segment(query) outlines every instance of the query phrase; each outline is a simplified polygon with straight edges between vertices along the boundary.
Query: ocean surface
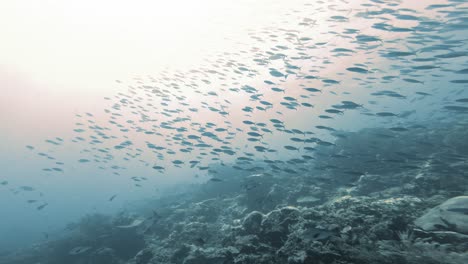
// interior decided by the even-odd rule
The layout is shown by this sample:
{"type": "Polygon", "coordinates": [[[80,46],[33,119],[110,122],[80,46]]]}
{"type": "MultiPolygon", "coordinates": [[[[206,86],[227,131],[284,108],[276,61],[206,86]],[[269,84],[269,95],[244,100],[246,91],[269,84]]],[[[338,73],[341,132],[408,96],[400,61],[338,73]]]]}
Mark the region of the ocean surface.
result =
{"type": "Polygon", "coordinates": [[[423,263],[468,263],[468,53],[468,1],[459,0],[409,0],[269,1],[265,0],[91,1],[20,1],[0,3],[1,44],[0,57],[0,263],[117,263],[423,263]]]}

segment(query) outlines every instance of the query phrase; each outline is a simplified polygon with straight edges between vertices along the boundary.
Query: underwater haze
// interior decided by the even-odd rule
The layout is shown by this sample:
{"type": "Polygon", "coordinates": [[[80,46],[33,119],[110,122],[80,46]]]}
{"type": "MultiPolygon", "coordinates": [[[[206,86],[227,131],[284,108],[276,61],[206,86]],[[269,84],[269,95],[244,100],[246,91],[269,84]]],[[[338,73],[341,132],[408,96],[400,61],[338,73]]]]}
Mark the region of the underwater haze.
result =
{"type": "Polygon", "coordinates": [[[1,60],[0,65],[0,168],[0,264],[40,263],[63,264],[237,263],[468,263],[468,16],[467,0],[338,0],[334,1],[200,0],[34,1],[20,0],[0,3],[1,60]]]}

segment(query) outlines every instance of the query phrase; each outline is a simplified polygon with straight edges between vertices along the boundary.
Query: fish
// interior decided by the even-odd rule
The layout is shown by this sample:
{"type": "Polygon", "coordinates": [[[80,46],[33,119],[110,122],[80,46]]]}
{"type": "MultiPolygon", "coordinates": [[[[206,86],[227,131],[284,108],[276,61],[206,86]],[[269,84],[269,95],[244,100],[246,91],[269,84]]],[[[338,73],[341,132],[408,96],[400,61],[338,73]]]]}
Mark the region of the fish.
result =
{"type": "Polygon", "coordinates": [[[333,114],[343,114],[344,112],[340,110],[334,109],[326,109],[325,112],[333,114]]]}
{"type": "Polygon", "coordinates": [[[247,133],[249,136],[256,137],[262,137],[263,139],[263,135],[255,132],[249,132],[247,133]]]}
{"type": "Polygon", "coordinates": [[[467,68],[460,70],[454,72],[457,74],[468,74],[468,68],[467,68]]]}
{"type": "Polygon", "coordinates": [[[24,191],[32,191],[36,190],[32,187],[28,186],[22,186],[18,188],[24,191]]]}
{"type": "Polygon", "coordinates": [[[335,129],[327,126],[317,125],[319,126],[314,126],[318,129],[319,129],[331,131],[336,131],[335,129]]]}
{"type": "Polygon", "coordinates": [[[93,248],[89,247],[79,246],[80,247],[75,247],[68,252],[69,255],[79,255],[87,252],[93,248]]]}
{"type": "Polygon", "coordinates": [[[358,67],[349,67],[345,69],[351,72],[361,73],[363,74],[368,73],[370,72],[366,69],[358,67]]]}
{"type": "Polygon", "coordinates": [[[384,57],[391,57],[389,58],[396,57],[403,57],[415,55],[415,52],[399,51],[391,51],[384,55],[384,57]]]}
{"type": "Polygon", "coordinates": [[[361,108],[364,106],[361,104],[360,104],[350,101],[341,101],[342,104],[340,105],[334,105],[331,107],[338,109],[349,109],[347,110],[361,108]]]}
{"type": "Polygon", "coordinates": [[[403,78],[402,80],[409,83],[414,83],[425,84],[423,83],[425,82],[421,81],[415,79],[407,78],[403,78]]]}
{"type": "Polygon", "coordinates": [[[283,147],[288,150],[292,150],[299,151],[299,150],[300,149],[293,146],[287,145],[283,147]]]}
{"type": "Polygon", "coordinates": [[[376,113],[377,116],[384,117],[390,117],[397,116],[399,115],[389,112],[380,112],[376,113]]]}
{"type": "Polygon", "coordinates": [[[155,165],[151,167],[154,169],[157,170],[164,170],[166,169],[162,166],[155,165]]]}
{"type": "Polygon", "coordinates": [[[330,79],[323,79],[322,82],[328,84],[339,84],[340,82],[336,80],[330,79]]]}
{"type": "Polygon", "coordinates": [[[223,180],[219,178],[213,177],[214,178],[210,178],[209,181],[214,182],[222,182],[223,180]]]}
{"type": "Polygon", "coordinates": [[[45,203],[41,205],[36,208],[37,210],[41,210],[45,208],[48,204],[49,203],[45,203]]]}
{"type": "Polygon", "coordinates": [[[468,113],[468,107],[462,106],[451,105],[447,106],[444,106],[444,109],[456,112],[463,113],[468,113]]]}
{"type": "Polygon", "coordinates": [[[461,57],[468,56],[468,52],[462,51],[457,51],[453,52],[437,55],[434,57],[439,58],[445,59],[452,58],[456,58],[461,57]]]}
{"type": "Polygon", "coordinates": [[[277,124],[282,124],[283,122],[277,119],[270,119],[271,122],[277,124]]]}
{"type": "Polygon", "coordinates": [[[333,144],[333,143],[321,140],[316,142],[318,144],[316,145],[324,146],[328,146],[326,147],[330,146],[334,146],[336,144],[333,144]]]}
{"type": "Polygon", "coordinates": [[[406,96],[404,96],[396,92],[387,90],[384,90],[382,91],[371,93],[371,95],[380,96],[385,96],[399,98],[406,98],[406,96]]]}
{"type": "Polygon", "coordinates": [[[280,88],[274,87],[272,87],[271,90],[277,92],[281,92],[285,93],[285,90],[280,88]]]}
{"type": "Polygon", "coordinates": [[[144,220],[146,219],[138,218],[136,219],[134,219],[130,224],[124,225],[119,225],[115,227],[122,229],[127,229],[134,228],[139,226],[146,221],[144,220]]]}
{"type": "Polygon", "coordinates": [[[278,71],[273,69],[274,70],[270,70],[270,72],[269,72],[271,76],[276,77],[282,77],[287,78],[288,75],[286,73],[286,75],[278,71]]]}
{"type": "Polygon", "coordinates": [[[359,42],[365,43],[372,42],[381,42],[381,39],[377,37],[368,35],[361,34],[363,35],[357,35],[356,37],[356,41],[359,42]]]}
{"type": "Polygon", "coordinates": [[[468,84],[468,79],[465,79],[461,80],[450,80],[451,83],[458,84],[468,84]]]}
{"type": "Polygon", "coordinates": [[[108,199],[108,201],[112,201],[116,198],[117,194],[113,195],[108,199]]]}

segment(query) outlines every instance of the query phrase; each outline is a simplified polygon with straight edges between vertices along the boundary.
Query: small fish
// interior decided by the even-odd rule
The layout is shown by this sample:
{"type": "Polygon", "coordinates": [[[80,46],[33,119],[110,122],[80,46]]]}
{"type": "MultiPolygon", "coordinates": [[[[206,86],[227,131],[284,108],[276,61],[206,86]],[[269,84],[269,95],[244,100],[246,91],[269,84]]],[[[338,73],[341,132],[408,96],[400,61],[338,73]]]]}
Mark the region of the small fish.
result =
{"type": "Polygon", "coordinates": [[[449,81],[452,83],[459,84],[468,84],[468,79],[464,80],[453,80],[449,81]]]}
{"type": "Polygon", "coordinates": [[[454,73],[458,74],[468,74],[468,68],[460,70],[459,70],[454,73]]]}
{"type": "Polygon", "coordinates": [[[377,37],[368,35],[357,35],[356,38],[357,41],[360,42],[366,43],[369,42],[381,42],[381,39],[377,37]]]}
{"type": "Polygon", "coordinates": [[[319,140],[321,141],[315,142],[319,145],[324,146],[332,146],[336,145],[330,142],[319,140]]]}
{"type": "Polygon", "coordinates": [[[78,246],[80,247],[76,247],[69,251],[69,255],[78,255],[86,252],[90,250],[92,248],[90,247],[86,247],[78,246]]]}
{"type": "Polygon", "coordinates": [[[277,119],[270,119],[271,122],[277,124],[282,124],[283,122],[277,119]]]}
{"type": "Polygon", "coordinates": [[[274,87],[270,89],[273,91],[278,92],[283,92],[284,94],[285,90],[284,89],[276,88],[278,87],[274,87]]]}
{"type": "Polygon", "coordinates": [[[404,57],[414,55],[416,54],[413,52],[397,51],[391,51],[393,52],[389,52],[383,57],[404,57]]]}
{"type": "Polygon", "coordinates": [[[271,73],[269,74],[275,77],[282,77],[287,78],[288,75],[286,75],[276,70],[272,70],[268,73],[271,73]]]}
{"type": "Polygon", "coordinates": [[[422,92],[416,92],[414,93],[419,95],[426,96],[430,96],[433,95],[428,93],[422,92]]]}
{"type": "Polygon", "coordinates": [[[114,195],[109,198],[109,201],[112,201],[116,198],[117,194],[114,195]]]}
{"type": "Polygon", "coordinates": [[[415,83],[424,84],[424,82],[414,79],[408,78],[403,78],[404,81],[411,83],[415,83]]]}
{"type": "Polygon", "coordinates": [[[340,110],[334,109],[326,109],[325,112],[333,114],[344,114],[344,112],[340,110]]]}
{"type": "Polygon", "coordinates": [[[468,56],[468,52],[460,51],[458,52],[454,52],[438,55],[434,56],[437,58],[455,58],[464,56],[468,56]]]}
{"type": "Polygon", "coordinates": [[[376,113],[376,115],[382,117],[387,117],[396,116],[398,115],[390,112],[378,112],[380,113],[376,113]]]}
{"type": "Polygon", "coordinates": [[[322,82],[328,84],[338,84],[341,82],[331,79],[323,79],[322,82]]]}
{"type": "Polygon", "coordinates": [[[283,147],[288,150],[292,150],[299,151],[299,150],[300,149],[293,146],[287,145],[283,147]]]}
{"type": "Polygon", "coordinates": [[[20,189],[26,191],[34,191],[34,188],[29,186],[21,186],[20,189]]]}
{"type": "Polygon", "coordinates": [[[164,167],[155,165],[156,166],[151,167],[154,169],[157,170],[164,170],[165,168],[164,167]]]}
{"type": "Polygon", "coordinates": [[[347,70],[351,72],[361,73],[363,74],[368,73],[370,72],[366,69],[358,67],[350,67],[345,70],[347,70]]]}
{"type": "Polygon", "coordinates": [[[351,50],[350,49],[342,48],[341,48],[336,48],[330,51],[333,52],[355,52],[351,50]]]}
{"type": "Polygon", "coordinates": [[[263,139],[263,135],[255,132],[249,132],[247,133],[249,136],[256,137],[262,137],[263,139]]]}
{"type": "Polygon", "coordinates": [[[420,66],[416,66],[412,67],[412,69],[419,70],[426,70],[439,68],[438,66],[430,65],[422,65],[420,66]]]}
{"type": "Polygon", "coordinates": [[[46,204],[43,204],[39,206],[35,209],[40,210],[41,210],[45,208],[48,204],[49,203],[44,203],[46,204]]]}
{"type": "Polygon", "coordinates": [[[212,178],[210,178],[209,181],[214,182],[221,182],[224,180],[214,177],[212,178]]]}
{"type": "Polygon", "coordinates": [[[134,219],[130,224],[126,225],[115,226],[118,228],[124,229],[128,229],[136,227],[142,224],[145,220],[146,219],[134,219]]]}
{"type": "Polygon", "coordinates": [[[452,111],[454,111],[462,113],[468,113],[468,107],[462,106],[454,106],[450,105],[448,106],[444,106],[445,109],[452,111]]]}
{"type": "Polygon", "coordinates": [[[337,131],[335,129],[330,127],[319,125],[315,127],[318,129],[319,129],[331,131],[337,131]]]}

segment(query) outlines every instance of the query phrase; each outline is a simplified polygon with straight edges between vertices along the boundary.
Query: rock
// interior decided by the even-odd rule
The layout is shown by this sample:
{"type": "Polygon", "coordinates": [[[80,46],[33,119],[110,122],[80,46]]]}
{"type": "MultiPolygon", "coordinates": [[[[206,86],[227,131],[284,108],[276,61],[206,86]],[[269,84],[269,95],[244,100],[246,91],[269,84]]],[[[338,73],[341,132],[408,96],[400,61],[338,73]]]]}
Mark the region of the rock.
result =
{"type": "Polygon", "coordinates": [[[300,216],[301,212],[300,210],[296,208],[291,206],[287,206],[280,209],[274,210],[268,213],[264,218],[262,222],[262,237],[266,242],[274,247],[281,247],[289,233],[289,226],[297,222],[300,216]]]}
{"type": "Polygon", "coordinates": [[[261,230],[261,225],[263,218],[263,214],[257,211],[253,211],[245,217],[242,225],[245,230],[248,234],[256,234],[260,232],[261,230]]]}
{"type": "Polygon", "coordinates": [[[460,196],[449,199],[440,205],[430,209],[427,213],[415,220],[415,225],[426,231],[453,231],[465,234],[468,234],[468,196],[460,196]]]}
{"type": "Polygon", "coordinates": [[[329,239],[329,238],[335,234],[331,231],[326,229],[320,228],[307,228],[303,230],[299,236],[302,240],[307,241],[325,241],[329,239]]]}
{"type": "Polygon", "coordinates": [[[304,263],[305,259],[307,258],[307,254],[305,250],[300,250],[302,251],[295,252],[288,257],[288,264],[297,264],[304,263]]]}
{"type": "Polygon", "coordinates": [[[234,243],[234,245],[239,251],[241,253],[245,255],[250,254],[254,254],[258,252],[258,247],[260,243],[258,236],[254,235],[249,235],[245,236],[240,236],[236,237],[236,239],[234,243]]]}
{"type": "Polygon", "coordinates": [[[183,264],[223,264],[228,262],[229,260],[229,255],[227,250],[220,248],[209,248],[205,249],[198,249],[194,251],[193,251],[184,259],[183,264]]]}
{"type": "Polygon", "coordinates": [[[192,249],[191,248],[189,245],[186,245],[184,244],[174,251],[172,256],[170,258],[171,262],[174,263],[182,263],[182,262],[186,256],[187,257],[192,249]]]}

